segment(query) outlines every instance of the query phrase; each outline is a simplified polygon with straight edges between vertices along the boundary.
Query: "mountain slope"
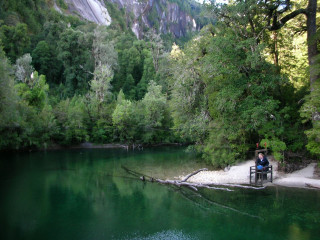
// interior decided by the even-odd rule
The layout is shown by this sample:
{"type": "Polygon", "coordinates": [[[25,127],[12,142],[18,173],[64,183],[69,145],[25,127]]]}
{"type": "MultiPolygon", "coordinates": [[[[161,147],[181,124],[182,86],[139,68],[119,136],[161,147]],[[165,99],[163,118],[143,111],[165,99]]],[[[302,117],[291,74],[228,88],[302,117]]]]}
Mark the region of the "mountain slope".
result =
{"type": "MultiPolygon", "coordinates": [[[[68,7],[68,12],[76,14],[89,21],[104,25],[109,25],[113,20],[110,16],[116,7],[124,12],[123,18],[125,18],[128,28],[130,28],[137,38],[141,39],[145,31],[151,28],[155,29],[158,33],[167,34],[171,34],[175,37],[178,38],[186,36],[188,32],[192,32],[200,29],[200,24],[198,23],[195,15],[200,12],[201,5],[192,0],[183,1],[171,0],[104,0],[64,0],[68,7]]],[[[56,10],[61,11],[61,10],[57,5],[56,10]]]]}

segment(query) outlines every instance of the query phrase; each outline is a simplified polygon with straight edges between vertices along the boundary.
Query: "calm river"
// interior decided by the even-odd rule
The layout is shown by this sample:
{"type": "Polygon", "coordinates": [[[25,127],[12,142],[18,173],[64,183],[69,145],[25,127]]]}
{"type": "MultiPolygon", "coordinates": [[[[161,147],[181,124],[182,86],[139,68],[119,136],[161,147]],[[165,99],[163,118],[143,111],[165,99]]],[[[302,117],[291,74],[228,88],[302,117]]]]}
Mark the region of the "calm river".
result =
{"type": "Polygon", "coordinates": [[[2,153],[0,163],[0,239],[55,239],[59,240],[104,239],[117,239],[121,240],[134,239],[175,239],[217,239],[292,240],[320,239],[320,191],[278,187],[270,187],[260,190],[236,189],[232,192],[217,190],[200,190],[200,194],[187,189],[178,189],[154,183],[145,183],[127,174],[121,167],[121,164],[129,168],[155,177],[170,178],[189,173],[203,166],[180,148],[158,148],[141,151],[133,151],[102,149],[65,150],[29,153],[2,153]]]}

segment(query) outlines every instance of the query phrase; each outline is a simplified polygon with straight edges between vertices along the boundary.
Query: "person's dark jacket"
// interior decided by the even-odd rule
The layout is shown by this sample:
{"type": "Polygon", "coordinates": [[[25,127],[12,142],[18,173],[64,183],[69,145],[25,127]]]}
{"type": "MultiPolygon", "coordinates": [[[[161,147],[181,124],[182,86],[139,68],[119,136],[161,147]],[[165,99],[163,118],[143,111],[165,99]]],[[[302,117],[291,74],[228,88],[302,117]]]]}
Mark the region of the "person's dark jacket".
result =
{"type": "Polygon", "coordinates": [[[260,165],[264,167],[265,167],[269,166],[269,162],[267,158],[264,156],[262,160],[259,158],[257,160],[257,166],[260,165]]]}

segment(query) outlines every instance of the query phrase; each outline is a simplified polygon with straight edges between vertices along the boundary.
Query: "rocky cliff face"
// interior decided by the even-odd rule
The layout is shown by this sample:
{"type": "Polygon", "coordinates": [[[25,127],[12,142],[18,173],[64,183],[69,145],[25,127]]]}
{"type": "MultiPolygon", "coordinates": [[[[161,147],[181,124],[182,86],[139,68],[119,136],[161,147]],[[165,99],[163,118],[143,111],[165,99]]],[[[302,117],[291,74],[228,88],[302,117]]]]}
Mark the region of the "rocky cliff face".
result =
{"type": "MultiPolygon", "coordinates": [[[[110,2],[125,10],[127,14],[127,22],[131,22],[131,29],[140,40],[143,36],[145,30],[152,28],[156,29],[159,32],[164,34],[171,33],[176,37],[180,37],[185,36],[188,31],[196,31],[198,27],[194,18],[186,11],[181,9],[181,7],[176,2],[168,0],[105,0],[106,2],[110,2]]],[[[110,24],[112,20],[105,5],[104,0],[65,0],[71,12],[75,12],[87,20],[95,22],[99,24],[108,25],[110,24]]]]}
{"type": "MultiPolygon", "coordinates": [[[[67,5],[68,5],[69,9],[72,13],[76,13],[78,14],[85,19],[102,25],[110,25],[111,21],[111,18],[107,10],[103,1],[104,0],[64,0],[67,5]]],[[[59,11],[57,8],[56,9],[59,11]]]]}
{"type": "Polygon", "coordinates": [[[158,31],[164,34],[171,33],[176,37],[180,37],[185,36],[188,31],[194,31],[197,29],[197,25],[195,19],[193,19],[191,15],[182,10],[177,3],[166,0],[144,0],[140,1],[136,0],[111,0],[112,2],[117,4],[120,8],[125,8],[128,12],[132,12],[134,14],[134,18],[133,23],[131,27],[132,30],[138,38],[142,37],[144,28],[154,28],[158,31]]]}

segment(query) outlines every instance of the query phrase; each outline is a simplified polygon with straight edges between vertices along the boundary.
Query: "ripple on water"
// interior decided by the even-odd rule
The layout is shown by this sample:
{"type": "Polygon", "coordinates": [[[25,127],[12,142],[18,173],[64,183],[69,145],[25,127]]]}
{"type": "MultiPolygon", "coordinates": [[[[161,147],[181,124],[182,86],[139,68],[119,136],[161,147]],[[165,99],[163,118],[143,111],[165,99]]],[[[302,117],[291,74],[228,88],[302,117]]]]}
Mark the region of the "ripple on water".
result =
{"type": "Polygon", "coordinates": [[[172,230],[166,230],[168,231],[163,231],[152,234],[146,236],[142,236],[139,234],[138,233],[134,234],[134,236],[122,238],[121,240],[168,240],[166,239],[175,240],[198,240],[199,238],[195,236],[190,236],[192,235],[182,232],[184,231],[172,230]]]}

